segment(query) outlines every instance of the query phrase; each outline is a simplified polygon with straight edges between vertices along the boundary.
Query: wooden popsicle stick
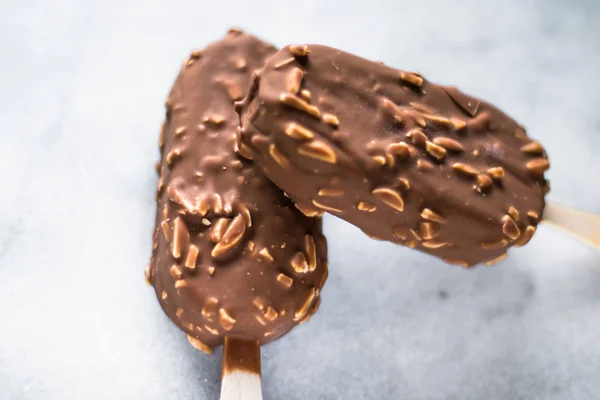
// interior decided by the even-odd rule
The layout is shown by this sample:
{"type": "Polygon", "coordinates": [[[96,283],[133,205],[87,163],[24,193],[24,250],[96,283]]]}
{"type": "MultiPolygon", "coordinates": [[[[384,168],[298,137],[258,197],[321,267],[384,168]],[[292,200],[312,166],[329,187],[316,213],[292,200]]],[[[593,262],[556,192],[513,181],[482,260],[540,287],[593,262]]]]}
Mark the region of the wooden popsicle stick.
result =
{"type": "Polygon", "coordinates": [[[546,202],[543,218],[543,222],[546,222],[558,227],[600,251],[600,215],[585,212],[568,207],[552,202],[546,202]]]}
{"type": "Polygon", "coordinates": [[[262,400],[262,395],[260,371],[260,347],[258,341],[247,341],[225,337],[223,349],[222,372],[222,380],[220,400],[262,400]]]}

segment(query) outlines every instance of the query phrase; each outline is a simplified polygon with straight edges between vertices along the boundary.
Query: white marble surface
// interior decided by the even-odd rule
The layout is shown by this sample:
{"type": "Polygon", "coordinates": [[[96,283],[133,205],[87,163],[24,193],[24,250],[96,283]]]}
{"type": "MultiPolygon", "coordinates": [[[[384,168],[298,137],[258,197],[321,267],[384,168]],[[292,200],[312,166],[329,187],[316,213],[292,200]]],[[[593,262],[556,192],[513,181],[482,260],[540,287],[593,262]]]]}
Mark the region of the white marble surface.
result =
{"type": "MultiPolygon", "coordinates": [[[[232,25],[240,26],[280,46],[292,42],[320,42],[406,69],[420,71],[435,82],[452,83],[505,109],[546,146],[552,161],[550,199],[600,213],[600,2],[593,0],[345,1],[269,1],[41,0],[16,1],[0,0],[0,335],[0,400],[141,399],[217,399],[221,355],[207,356],[193,350],[162,313],[142,277],[150,255],[158,129],[163,115],[163,101],[187,52],[217,39],[232,25]]],[[[263,386],[265,399],[457,399],[597,400],[600,396],[600,254],[549,227],[542,227],[529,246],[515,250],[500,267],[463,271],[407,249],[371,240],[338,219],[326,218],[332,268],[320,311],[314,319],[263,350],[263,386]]]]}

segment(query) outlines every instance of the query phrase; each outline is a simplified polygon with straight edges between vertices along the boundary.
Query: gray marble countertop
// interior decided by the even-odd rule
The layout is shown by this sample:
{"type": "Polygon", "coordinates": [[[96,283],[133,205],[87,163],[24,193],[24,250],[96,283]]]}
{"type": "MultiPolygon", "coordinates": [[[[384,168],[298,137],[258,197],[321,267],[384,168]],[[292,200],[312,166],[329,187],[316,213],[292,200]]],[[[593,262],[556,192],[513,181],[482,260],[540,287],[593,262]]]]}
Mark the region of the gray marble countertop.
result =
{"type": "MultiPolygon", "coordinates": [[[[191,348],[181,333],[167,321],[143,278],[143,267],[149,260],[155,205],[153,200],[158,131],[163,117],[163,103],[181,63],[190,50],[220,38],[231,25],[240,26],[280,46],[294,42],[320,42],[425,75],[433,81],[454,84],[499,106],[527,127],[530,135],[544,143],[552,161],[550,199],[600,214],[600,4],[597,0],[409,1],[258,1],[56,0],[4,1],[0,1],[0,332],[0,400],[141,399],[217,399],[220,381],[220,355],[206,356],[191,348]]],[[[265,399],[457,399],[596,400],[600,398],[600,253],[545,225],[528,246],[511,251],[510,258],[498,267],[465,271],[416,252],[366,238],[360,231],[333,217],[324,218],[330,245],[330,277],[324,290],[321,311],[308,323],[263,349],[263,387],[265,399]]]]}

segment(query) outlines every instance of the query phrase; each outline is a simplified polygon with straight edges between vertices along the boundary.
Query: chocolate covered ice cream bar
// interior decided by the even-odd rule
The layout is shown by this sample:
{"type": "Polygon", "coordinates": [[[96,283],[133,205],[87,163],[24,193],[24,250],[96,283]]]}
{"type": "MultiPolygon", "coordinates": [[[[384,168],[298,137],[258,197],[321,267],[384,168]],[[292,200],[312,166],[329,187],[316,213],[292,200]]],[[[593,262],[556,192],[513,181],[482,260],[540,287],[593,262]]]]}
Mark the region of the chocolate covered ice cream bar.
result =
{"type": "Polygon", "coordinates": [[[254,76],[248,96],[236,105],[243,125],[238,135],[238,145],[243,155],[254,160],[271,180],[283,190],[307,216],[314,216],[329,212],[359,227],[371,237],[394,242],[431,254],[453,264],[470,266],[480,263],[493,264],[505,258],[508,247],[524,245],[531,239],[542,216],[548,184],[543,175],[550,165],[542,145],[527,136],[524,128],[498,109],[453,87],[434,84],[418,74],[395,69],[332,48],[316,45],[288,46],[268,60],[264,68],[254,76]]]}
{"type": "Polygon", "coordinates": [[[182,68],[166,104],[167,112],[160,138],[161,159],[157,166],[159,173],[156,222],[153,237],[153,251],[150,265],[146,269],[146,279],[154,288],[160,304],[167,316],[188,335],[188,339],[198,348],[207,352],[224,341],[224,337],[267,343],[276,339],[310,317],[318,308],[321,290],[327,276],[327,250],[320,219],[305,217],[293,204],[253,163],[238,155],[236,140],[239,119],[234,110],[234,101],[239,100],[248,88],[252,72],[260,67],[277,49],[241,31],[232,30],[225,38],[202,51],[193,52],[182,68]]]}

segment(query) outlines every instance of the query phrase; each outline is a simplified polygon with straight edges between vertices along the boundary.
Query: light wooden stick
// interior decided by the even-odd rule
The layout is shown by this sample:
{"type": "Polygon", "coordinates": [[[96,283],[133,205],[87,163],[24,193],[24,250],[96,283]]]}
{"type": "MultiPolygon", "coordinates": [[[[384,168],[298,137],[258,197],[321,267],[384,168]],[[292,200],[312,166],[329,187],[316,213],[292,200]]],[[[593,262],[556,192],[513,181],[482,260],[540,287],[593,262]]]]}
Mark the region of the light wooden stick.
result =
{"type": "Polygon", "coordinates": [[[223,348],[222,373],[222,380],[220,400],[262,400],[262,396],[260,370],[260,347],[258,342],[246,341],[226,337],[223,348]]]}
{"type": "Polygon", "coordinates": [[[547,202],[542,220],[558,227],[583,241],[600,250],[600,215],[593,214],[574,209],[552,202],[547,202]]]}

